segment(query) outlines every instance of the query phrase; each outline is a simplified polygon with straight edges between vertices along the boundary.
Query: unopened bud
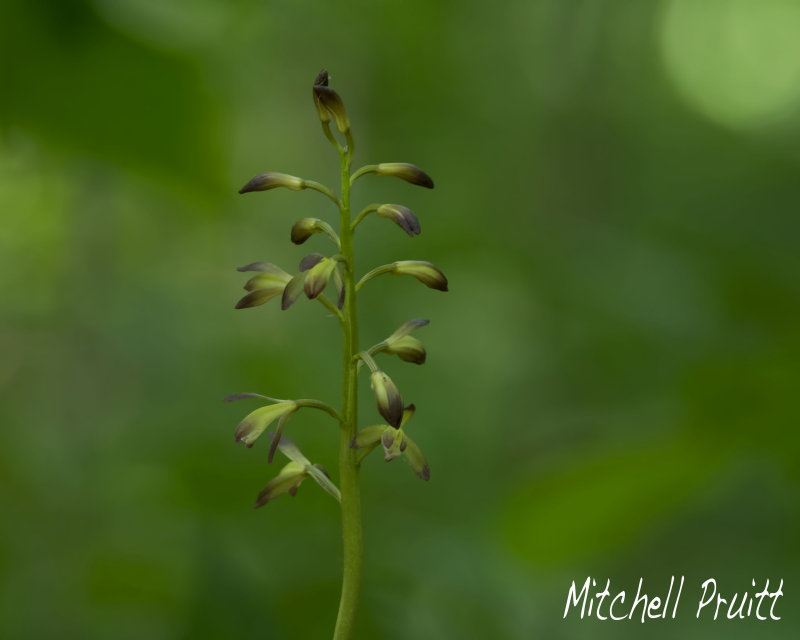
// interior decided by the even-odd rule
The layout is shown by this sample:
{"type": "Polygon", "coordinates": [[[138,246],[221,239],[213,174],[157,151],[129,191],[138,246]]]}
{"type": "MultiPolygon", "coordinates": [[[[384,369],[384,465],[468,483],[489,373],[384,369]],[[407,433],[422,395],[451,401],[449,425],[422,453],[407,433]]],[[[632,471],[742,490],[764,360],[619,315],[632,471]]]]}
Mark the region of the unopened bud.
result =
{"type": "Polygon", "coordinates": [[[320,119],[322,123],[328,123],[330,120],[330,115],[321,102],[317,95],[316,88],[319,86],[327,87],[329,82],[329,78],[327,70],[323,69],[315,79],[312,92],[315,105],[320,119]]]}
{"type": "Polygon", "coordinates": [[[371,386],[374,392],[377,404],[378,411],[391,426],[395,427],[399,427],[403,416],[403,407],[402,398],[396,386],[389,376],[382,371],[378,370],[371,374],[371,386]]]}
{"type": "Polygon", "coordinates": [[[392,272],[398,275],[412,275],[428,287],[442,291],[448,291],[448,283],[447,279],[441,271],[436,266],[429,262],[425,261],[398,261],[393,263],[393,267],[392,272]]]}
{"type": "Polygon", "coordinates": [[[235,433],[235,438],[236,442],[245,444],[248,448],[253,446],[255,441],[274,420],[280,418],[297,410],[298,404],[292,401],[285,401],[259,408],[247,415],[244,419],[237,427],[235,433]]]}
{"type": "Polygon", "coordinates": [[[385,348],[385,352],[390,354],[397,355],[402,361],[418,364],[423,364],[426,359],[426,352],[423,345],[420,340],[412,336],[406,336],[392,341],[386,340],[387,344],[385,348]]]}
{"type": "Polygon", "coordinates": [[[285,288],[285,284],[282,285],[268,286],[253,290],[239,300],[235,306],[236,309],[252,308],[266,303],[279,295],[283,294],[285,288]]]}
{"type": "Polygon", "coordinates": [[[263,191],[283,187],[296,191],[302,190],[306,188],[305,181],[298,177],[282,173],[272,172],[268,172],[257,175],[238,191],[241,194],[254,191],[263,191]]]}
{"type": "Polygon", "coordinates": [[[418,167],[412,164],[406,163],[382,163],[376,165],[375,172],[376,175],[386,175],[398,177],[410,183],[431,189],[434,188],[433,180],[423,171],[418,167]]]}
{"type": "Polygon", "coordinates": [[[304,218],[296,222],[291,231],[291,241],[295,244],[299,245],[304,243],[313,235],[323,231],[323,227],[319,224],[323,221],[315,218],[304,218]]]}
{"type": "Polygon", "coordinates": [[[409,209],[401,205],[391,204],[383,204],[378,207],[376,211],[379,216],[393,220],[399,226],[411,237],[420,233],[420,225],[418,220],[414,213],[409,209]]]}
{"type": "Polygon", "coordinates": [[[324,119],[323,112],[329,113],[333,118],[336,123],[338,130],[342,133],[347,133],[350,129],[350,123],[342,100],[337,92],[325,85],[315,85],[313,89],[315,101],[320,118],[323,122],[328,122],[324,119]]]}
{"type": "Polygon", "coordinates": [[[336,261],[330,258],[323,258],[307,272],[304,284],[304,289],[306,294],[309,299],[314,299],[324,290],[336,266],[336,261]]]}
{"type": "Polygon", "coordinates": [[[293,277],[287,284],[283,292],[281,308],[284,310],[288,309],[299,297],[303,291],[306,274],[305,272],[301,272],[293,277]]]}

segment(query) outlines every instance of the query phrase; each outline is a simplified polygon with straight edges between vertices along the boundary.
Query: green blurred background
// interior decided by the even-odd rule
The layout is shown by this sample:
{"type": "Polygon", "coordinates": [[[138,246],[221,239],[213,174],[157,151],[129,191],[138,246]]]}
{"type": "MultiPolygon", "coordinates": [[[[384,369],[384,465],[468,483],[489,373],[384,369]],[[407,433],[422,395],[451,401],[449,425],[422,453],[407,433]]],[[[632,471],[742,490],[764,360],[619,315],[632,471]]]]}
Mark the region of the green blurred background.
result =
{"type": "MultiPolygon", "coordinates": [[[[262,441],[252,451],[233,445],[233,428],[254,403],[222,404],[222,396],[241,391],[339,401],[340,330],[319,305],[301,301],[284,314],[276,304],[235,312],[244,279],[234,267],[264,259],[292,268],[309,251],[326,249],[324,237],[295,248],[288,230],[300,216],[336,217],[322,195],[281,190],[239,197],[235,191],[255,174],[274,169],[335,184],[338,160],[322,135],[311,98],[312,78],[325,66],[348,108],[358,146],[356,163],[403,161],[421,165],[437,182],[433,192],[383,177],[359,180],[353,203],[400,202],[418,213],[424,233],[413,240],[377,216],[359,228],[358,270],[396,259],[432,259],[450,277],[451,293],[439,294],[410,279],[378,279],[360,297],[362,344],[377,342],[411,316],[433,319],[420,333],[430,356],[423,367],[382,359],[403,394],[419,408],[409,431],[431,460],[432,479],[425,485],[400,460],[386,466],[375,453],[363,468],[366,558],[359,638],[750,638],[795,638],[798,630],[800,311],[800,4],[795,0],[541,0],[528,2],[424,1],[5,0],[0,12],[0,636],[4,638],[159,639],[326,638],[333,627],[340,579],[340,535],[336,504],[309,480],[297,494],[254,512],[250,504],[273,474],[262,441]],[[687,577],[678,620],[639,622],[562,621],[567,588],[588,575],[630,591],[642,576],[651,594],[663,596],[671,575],[687,577]],[[707,577],[715,577],[725,596],[784,579],[781,623],[695,619],[693,606],[707,577]]],[[[288,433],[311,458],[335,470],[337,432],[325,415],[307,411],[290,421],[288,433]]],[[[378,421],[366,378],[362,377],[362,425],[378,421]]]]}

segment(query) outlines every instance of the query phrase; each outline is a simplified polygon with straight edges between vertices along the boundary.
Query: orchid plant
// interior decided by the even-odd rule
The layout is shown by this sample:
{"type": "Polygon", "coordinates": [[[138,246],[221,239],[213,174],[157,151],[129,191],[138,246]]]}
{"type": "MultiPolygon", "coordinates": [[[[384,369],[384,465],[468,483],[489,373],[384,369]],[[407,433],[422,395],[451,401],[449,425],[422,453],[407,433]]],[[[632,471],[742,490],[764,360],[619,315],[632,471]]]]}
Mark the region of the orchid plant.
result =
{"type": "Polygon", "coordinates": [[[427,351],[412,332],[428,324],[428,320],[413,319],[406,322],[384,340],[363,351],[359,346],[357,296],[365,285],[382,274],[411,275],[432,289],[448,291],[448,280],[436,266],[423,260],[397,261],[374,268],[357,281],[354,269],[354,237],[357,226],[372,213],[395,222],[410,238],[420,233],[420,222],[409,208],[395,204],[370,204],[353,217],[351,213],[351,187],[364,175],[393,176],[426,188],[435,186],[429,176],[416,166],[405,163],[372,164],[350,171],[355,146],[349,120],[340,95],[329,86],[328,71],[322,70],[313,84],[313,99],[325,136],[339,153],[341,176],[340,194],[317,182],[277,172],[258,174],[239,191],[245,193],[285,188],[297,191],[309,189],[323,193],[339,211],[339,233],[326,221],[313,217],[301,218],[291,229],[291,242],[300,245],[320,233],[335,246],[331,256],[313,252],[300,261],[298,273],[292,274],[269,262],[256,262],[237,269],[254,274],[243,287],[248,293],[236,304],[237,309],[256,307],[280,297],[282,310],[288,309],[303,295],[322,304],[341,325],[343,336],[342,379],[342,403],[338,410],[316,399],[280,399],[254,393],[242,393],[229,396],[226,400],[257,399],[267,403],[247,415],[236,428],[235,440],[249,447],[274,423],[276,428],[269,435],[268,464],[278,451],[289,460],[257,496],[255,507],[261,507],[283,494],[295,495],[304,479],[310,478],[341,504],[344,560],[342,591],[333,640],[344,640],[352,637],[361,584],[363,550],[359,477],[361,463],[369,453],[381,446],[387,461],[403,456],[417,475],[427,481],[430,476],[428,462],[419,447],[406,433],[406,426],[416,410],[413,404],[405,405],[397,386],[375,361],[379,354],[395,355],[405,362],[424,364],[427,351]],[[339,426],[338,487],[323,466],[312,462],[283,434],[290,418],[304,408],[325,411],[339,426]],[[357,430],[358,374],[365,364],[368,370],[378,412],[386,422],[357,430]]]}

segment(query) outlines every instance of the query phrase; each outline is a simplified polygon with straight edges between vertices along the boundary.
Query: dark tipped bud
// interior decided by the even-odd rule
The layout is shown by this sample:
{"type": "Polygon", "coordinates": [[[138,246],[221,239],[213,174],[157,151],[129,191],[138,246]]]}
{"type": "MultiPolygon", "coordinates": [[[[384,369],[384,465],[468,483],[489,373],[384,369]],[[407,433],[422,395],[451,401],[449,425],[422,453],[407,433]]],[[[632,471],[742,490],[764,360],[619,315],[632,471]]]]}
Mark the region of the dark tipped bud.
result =
{"type": "Polygon", "coordinates": [[[392,272],[397,275],[412,275],[428,287],[442,291],[448,291],[448,283],[447,279],[441,271],[436,266],[429,262],[425,261],[398,261],[393,263],[393,267],[392,272]]]}
{"type": "Polygon", "coordinates": [[[307,271],[306,277],[304,283],[304,289],[306,294],[309,299],[314,299],[324,290],[336,266],[336,261],[329,258],[322,258],[314,267],[307,271]]]}
{"type": "Polygon", "coordinates": [[[383,163],[376,165],[375,175],[386,175],[398,177],[410,183],[431,189],[434,188],[433,180],[423,171],[418,167],[412,164],[406,163],[383,163]]]}
{"type": "Polygon", "coordinates": [[[401,360],[417,364],[423,364],[426,359],[426,352],[421,342],[416,338],[412,336],[405,336],[405,337],[389,342],[385,348],[385,352],[390,354],[397,355],[401,360]]]}
{"type": "Polygon", "coordinates": [[[371,374],[371,385],[375,395],[378,411],[390,425],[396,428],[399,427],[403,416],[403,405],[402,398],[396,386],[388,375],[381,371],[376,371],[371,374]]]}
{"type": "Polygon", "coordinates": [[[328,86],[329,79],[327,70],[323,69],[318,75],[314,82],[313,89],[313,93],[312,91],[315,106],[318,112],[318,115],[322,123],[328,123],[330,120],[330,115],[325,107],[324,107],[319,98],[316,90],[318,86],[324,87],[328,86]]]}
{"type": "Polygon", "coordinates": [[[299,245],[304,243],[314,234],[322,232],[324,228],[319,224],[323,221],[315,218],[304,218],[295,223],[291,230],[291,241],[295,244],[299,245]]]}
{"type": "Polygon", "coordinates": [[[283,273],[279,274],[267,273],[262,272],[250,278],[244,286],[245,290],[250,291],[254,291],[258,289],[277,287],[281,289],[288,283],[291,278],[289,274],[283,273]]]}
{"type": "Polygon", "coordinates": [[[376,210],[377,214],[382,217],[392,220],[406,232],[411,237],[420,233],[420,225],[418,220],[414,213],[409,209],[401,205],[389,204],[382,204],[376,210]]]}
{"type": "Polygon", "coordinates": [[[349,132],[350,128],[350,123],[342,100],[337,92],[325,85],[315,85],[313,90],[315,101],[320,119],[324,122],[328,122],[330,118],[327,114],[331,115],[336,123],[337,129],[343,134],[349,132]]]}
{"type": "Polygon", "coordinates": [[[301,272],[293,277],[286,286],[283,291],[282,304],[282,310],[286,310],[296,301],[303,291],[304,281],[306,276],[305,272],[301,272]]]}
{"type": "Polygon", "coordinates": [[[263,304],[283,293],[285,285],[276,286],[261,288],[252,291],[239,300],[235,307],[237,309],[250,308],[262,305],[263,304]]]}
{"type": "Polygon", "coordinates": [[[283,187],[296,191],[302,190],[306,188],[304,180],[298,177],[282,173],[272,172],[268,172],[257,175],[238,191],[241,194],[254,191],[263,191],[283,187]]]}

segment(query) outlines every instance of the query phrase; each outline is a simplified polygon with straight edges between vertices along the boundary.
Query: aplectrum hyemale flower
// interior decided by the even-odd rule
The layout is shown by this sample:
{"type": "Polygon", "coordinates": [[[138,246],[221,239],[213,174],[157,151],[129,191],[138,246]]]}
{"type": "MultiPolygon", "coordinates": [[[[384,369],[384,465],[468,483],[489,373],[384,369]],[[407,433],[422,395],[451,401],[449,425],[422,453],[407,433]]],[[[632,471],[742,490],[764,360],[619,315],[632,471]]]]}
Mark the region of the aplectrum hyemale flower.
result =
{"type": "Polygon", "coordinates": [[[290,241],[299,246],[319,235],[331,242],[332,251],[311,253],[302,258],[296,271],[290,273],[269,262],[253,262],[237,270],[252,273],[244,287],[248,293],[238,301],[235,308],[255,308],[279,297],[281,309],[287,310],[302,297],[320,302],[341,325],[343,336],[342,405],[338,410],[316,399],[280,399],[253,393],[229,395],[226,400],[256,399],[263,404],[246,415],[235,430],[235,439],[249,448],[274,424],[274,432],[269,433],[268,463],[279,450],[290,460],[257,496],[255,506],[260,508],[284,493],[294,496],[303,480],[310,478],[341,503],[344,556],[342,594],[333,640],[351,639],[361,582],[362,540],[359,475],[362,462],[369,453],[381,445],[386,461],[403,456],[422,480],[430,479],[430,470],[424,454],[405,432],[405,425],[414,413],[414,405],[405,406],[396,384],[374,359],[380,354],[395,355],[403,361],[422,365],[426,359],[425,347],[411,332],[428,324],[428,320],[411,319],[384,340],[363,351],[359,349],[356,297],[365,284],[383,274],[410,275],[432,289],[448,291],[448,281],[440,269],[428,261],[402,260],[375,267],[357,280],[354,267],[354,238],[356,227],[372,213],[393,222],[412,239],[422,231],[417,217],[406,205],[377,203],[366,206],[355,217],[351,213],[350,191],[354,183],[364,175],[391,176],[428,189],[435,185],[429,175],[413,164],[392,162],[366,165],[352,172],[351,165],[355,148],[350,121],[340,95],[329,86],[329,74],[323,69],[312,86],[313,101],[325,136],[339,153],[341,180],[339,195],[319,182],[283,173],[267,172],[258,174],[240,189],[240,194],[283,188],[295,191],[310,190],[324,194],[338,209],[338,232],[322,217],[303,217],[291,227],[290,241]],[[302,408],[318,409],[333,417],[339,428],[338,460],[340,488],[336,487],[323,466],[309,461],[296,445],[283,435],[291,417],[299,421],[302,408]],[[358,373],[367,364],[378,414],[387,422],[357,430],[358,373]],[[332,299],[325,294],[332,289],[332,299]]]}

